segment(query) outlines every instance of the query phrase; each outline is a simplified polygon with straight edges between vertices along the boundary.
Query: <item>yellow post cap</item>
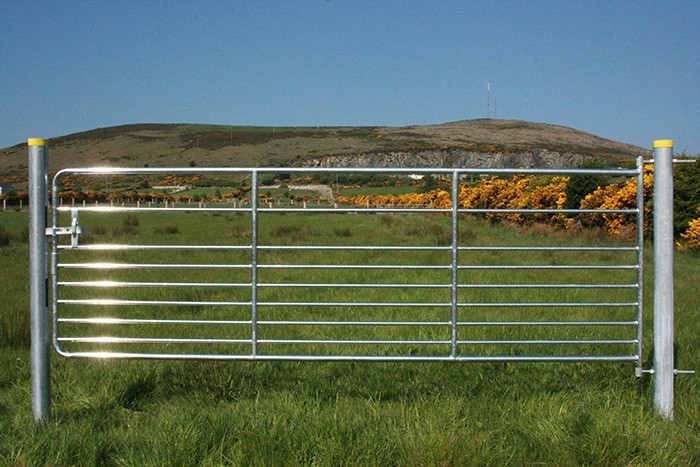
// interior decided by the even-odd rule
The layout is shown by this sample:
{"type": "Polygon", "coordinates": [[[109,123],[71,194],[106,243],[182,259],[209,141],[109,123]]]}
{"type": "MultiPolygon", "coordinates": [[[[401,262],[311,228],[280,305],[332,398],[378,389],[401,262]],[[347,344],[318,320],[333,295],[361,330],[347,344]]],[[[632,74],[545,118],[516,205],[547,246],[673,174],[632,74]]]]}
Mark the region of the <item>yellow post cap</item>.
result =
{"type": "Polygon", "coordinates": [[[654,149],[659,148],[673,148],[674,144],[673,140],[668,139],[666,140],[657,140],[653,141],[653,147],[654,149]]]}
{"type": "Polygon", "coordinates": [[[47,146],[48,142],[48,140],[43,138],[29,138],[28,141],[28,146],[47,146]]]}

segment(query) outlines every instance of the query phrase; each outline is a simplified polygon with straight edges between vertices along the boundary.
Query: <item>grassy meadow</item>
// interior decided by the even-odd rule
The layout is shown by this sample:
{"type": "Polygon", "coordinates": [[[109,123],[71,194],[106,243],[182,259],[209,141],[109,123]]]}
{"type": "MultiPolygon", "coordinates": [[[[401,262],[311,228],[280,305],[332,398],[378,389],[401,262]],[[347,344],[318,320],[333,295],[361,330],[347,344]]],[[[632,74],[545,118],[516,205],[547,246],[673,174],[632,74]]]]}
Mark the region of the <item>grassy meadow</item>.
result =
{"type": "MultiPolygon", "coordinates": [[[[652,377],[635,378],[633,363],[532,363],[201,361],[106,360],[65,359],[52,352],[52,421],[36,427],[31,412],[29,340],[27,213],[0,212],[0,465],[587,465],[700,465],[700,395],[697,375],[676,377],[675,421],[665,422],[654,413],[652,377]]],[[[450,241],[450,218],[439,215],[260,214],[261,245],[363,245],[446,246],[450,241]]],[[[96,243],[241,246],[249,244],[250,218],[248,214],[217,212],[186,214],[102,214],[81,212],[80,223],[89,227],[80,244],[96,243]]],[[[700,255],[680,251],[676,257],[676,368],[695,369],[700,357],[700,297],[695,288],[700,272],[700,255]]],[[[330,283],[341,282],[450,283],[450,270],[403,269],[390,272],[373,270],[291,269],[272,267],[259,269],[259,282],[270,284],[289,282],[330,283]]],[[[260,326],[261,339],[395,340],[446,340],[450,334],[444,326],[393,327],[343,326],[260,326]]],[[[259,308],[260,320],[449,320],[449,308],[428,306],[369,308],[334,306],[325,308],[293,305],[259,308]]],[[[261,264],[449,264],[450,251],[395,252],[380,250],[331,252],[319,249],[298,251],[259,250],[261,264]]],[[[449,302],[449,289],[362,289],[261,287],[258,298],[261,302],[331,301],[449,302]]],[[[460,219],[460,245],[615,246],[620,243],[586,235],[571,237],[551,230],[515,229],[473,218],[460,219]]],[[[98,299],[249,302],[249,287],[165,287],[157,286],[118,289],[61,288],[61,299],[98,299]]],[[[236,250],[120,251],[63,250],[61,263],[88,262],[246,264],[250,253],[236,250]]],[[[62,304],[62,317],[91,316],[148,317],[156,319],[249,319],[249,306],[88,307],[62,304]]],[[[246,269],[104,271],[67,268],[61,271],[61,281],[111,280],[245,283],[251,279],[246,269]]],[[[598,264],[634,263],[633,252],[496,252],[462,251],[459,265],[500,264],[598,264]]],[[[633,271],[514,271],[461,269],[459,284],[542,282],[634,283],[633,271]]],[[[199,337],[247,339],[251,326],[162,325],[138,328],[61,323],[61,336],[98,336],[107,331],[125,337],[199,337]]],[[[529,301],[634,301],[634,290],[462,289],[459,299],[488,302],[529,301]]],[[[460,320],[592,319],[633,320],[632,309],[556,309],[460,309],[460,320]]],[[[378,349],[359,344],[311,344],[260,344],[262,354],[339,353],[397,355],[445,355],[450,349],[444,344],[381,345],[378,349]]],[[[460,328],[460,339],[632,339],[633,329],[589,329],[510,329],[460,328]]],[[[125,343],[65,342],[67,351],[135,349],[157,352],[199,351],[211,353],[249,352],[251,344],[125,343]]],[[[505,355],[578,353],[628,355],[635,350],[629,345],[600,346],[480,346],[460,345],[460,354],[505,355]]],[[[645,257],[644,367],[651,368],[653,262],[649,245],[645,257]]]]}

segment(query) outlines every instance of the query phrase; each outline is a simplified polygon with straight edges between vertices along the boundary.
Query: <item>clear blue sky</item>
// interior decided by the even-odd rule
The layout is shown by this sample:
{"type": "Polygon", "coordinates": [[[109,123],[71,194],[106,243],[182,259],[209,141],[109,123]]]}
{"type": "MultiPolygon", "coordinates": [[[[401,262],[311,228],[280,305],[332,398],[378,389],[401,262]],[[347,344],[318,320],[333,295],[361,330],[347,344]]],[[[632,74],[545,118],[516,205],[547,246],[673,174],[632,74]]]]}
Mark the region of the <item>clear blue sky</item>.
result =
{"type": "Polygon", "coordinates": [[[390,125],[429,124],[486,117],[487,83],[492,83],[492,115],[498,98],[497,117],[559,124],[649,148],[653,139],[675,139],[676,152],[700,153],[700,1],[348,1],[175,1],[33,1],[4,0],[0,5],[0,148],[13,145],[32,137],[53,137],[100,127],[132,123],[209,123],[239,125],[390,125]]]}

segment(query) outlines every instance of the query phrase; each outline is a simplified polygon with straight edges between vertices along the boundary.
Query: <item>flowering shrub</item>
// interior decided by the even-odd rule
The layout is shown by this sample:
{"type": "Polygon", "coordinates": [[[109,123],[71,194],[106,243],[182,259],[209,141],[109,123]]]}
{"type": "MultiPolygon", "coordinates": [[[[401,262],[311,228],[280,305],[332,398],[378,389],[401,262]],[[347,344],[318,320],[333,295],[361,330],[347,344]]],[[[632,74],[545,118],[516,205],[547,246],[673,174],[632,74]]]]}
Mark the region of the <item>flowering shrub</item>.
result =
{"type": "MultiPolygon", "coordinates": [[[[582,200],[580,209],[636,209],[636,198],[637,182],[635,178],[615,183],[597,189],[582,200]]],[[[634,227],[636,223],[634,217],[627,214],[620,214],[586,214],[581,217],[583,225],[594,226],[604,226],[609,233],[614,236],[622,235],[634,227]]],[[[644,168],[643,187],[645,199],[650,199],[653,188],[653,166],[649,165],[644,168]]],[[[650,221],[652,213],[650,209],[645,208],[644,217],[645,222],[644,227],[645,234],[649,234],[651,226],[650,221]]]]}
{"type": "MultiPolygon", "coordinates": [[[[688,230],[680,235],[686,240],[684,247],[690,250],[695,251],[700,251],[700,217],[689,222],[688,230]]],[[[700,207],[696,210],[696,214],[700,215],[700,207]]]]}
{"type": "MultiPolygon", "coordinates": [[[[542,185],[542,179],[530,176],[514,176],[510,178],[490,177],[473,186],[461,186],[458,195],[460,207],[470,209],[564,209],[567,201],[567,187],[571,177],[554,177],[542,185]]],[[[493,220],[506,220],[518,224],[538,222],[547,222],[558,228],[572,229],[577,225],[584,227],[602,227],[612,236],[628,236],[633,234],[636,228],[636,216],[632,214],[604,213],[585,213],[573,217],[563,213],[526,215],[518,213],[486,213],[485,218],[493,220]]],[[[364,207],[384,206],[389,207],[402,206],[429,207],[451,209],[451,195],[443,189],[434,189],[423,193],[409,193],[401,195],[361,195],[352,197],[340,196],[337,201],[364,207]]],[[[584,209],[602,209],[615,210],[636,208],[637,188],[636,177],[599,187],[582,199],[579,208],[584,209]]],[[[647,203],[644,209],[644,234],[650,234],[652,222],[651,200],[653,188],[653,166],[647,165],[644,170],[643,181],[643,192],[647,203]]],[[[686,248],[700,250],[700,218],[690,222],[688,229],[682,236],[686,241],[686,248]]]]}
{"type": "MultiPolygon", "coordinates": [[[[461,186],[458,195],[459,206],[468,209],[526,209],[530,208],[541,209],[562,209],[566,199],[565,189],[568,177],[555,177],[548,184],[540,186],[533,186],[534,177],[516,176],[509,179],[494,177],[482,180],[477,186],[461,186]]],[[[352,197],[339,196],[338,201],[365,207],[384,206],[413,206],[430,207],[440,209],[450,209],[452,205],[451,193],[443,189],[435,189],[424,193],[410,193],[399,195],[360,195],[352,197]]],[[[487,213],[485,217],[492,220],[505,219],[520,224],[532,221],[532,216],[528,216],[518,213],[487,213]]],[[[563,221],[556,215],[558,223],[563,225],[563,221]]],[[[543,220],[545,215],[540,215],[543,220]]]]}

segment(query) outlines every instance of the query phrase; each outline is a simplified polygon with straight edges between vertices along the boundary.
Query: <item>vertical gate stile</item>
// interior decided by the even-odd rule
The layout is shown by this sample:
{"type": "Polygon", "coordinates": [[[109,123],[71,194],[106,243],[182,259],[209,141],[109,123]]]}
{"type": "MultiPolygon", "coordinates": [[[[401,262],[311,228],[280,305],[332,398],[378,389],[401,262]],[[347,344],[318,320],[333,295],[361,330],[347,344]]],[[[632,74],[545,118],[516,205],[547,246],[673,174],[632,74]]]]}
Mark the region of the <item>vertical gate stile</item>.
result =
{"type": "Polygon", "coordinates": [[[452,174],[451,201],[452,205],[451,220],[451,229],[452,233],[451,238],[451,350],[450,355],[453,359],[457,357],[457,345],[458,293],[458,255],[459,233],[458,229],[459,195],[459,172],[455,169],[452,174]]]}
{"type": "Polygon", "coordinates": [[[637,303],[636,312],[636,319],[637,323],[636,330],[636,352],[637,358],[635,372],[636,377],[641,377],[643,373],[642,361],[643,355],[643,288],[644,272],[643,268],[644,242],[644,164],[643,157],[637,157],[637,191],[636,195],[637,213],[637,253],[636,257],[637,263],[637,294],[636,299],[637,303]]]}
{"type": "Polygon", "coordinates": [[[51,252],[51,282],[52,298],[51,302],[52,324],[52,338],[54,347],[60,352],[60,348],[58,338],[59,333],[58,306],[59,293],[58,284],[58,264],[59,260],[58,239],[56,232],[56,228],[58,225],[58,212],[55,200],[57,199],[59,191],[58,188],[58,175],[53,180],[52,190],[53,196],[53,202],[51,203],[52,215],[52,229],[51,252]]]}
{"type": "Polygon", "coordinates": [[[251,279],[251,344],[251,352],[253,356],[257,356],[258,324],[257,288],[258,278],[258,210],[257,206],[258,196],[258,175],[257,170],[251,170],[251,177],[252,181],[251,188],[251,279]]]}

